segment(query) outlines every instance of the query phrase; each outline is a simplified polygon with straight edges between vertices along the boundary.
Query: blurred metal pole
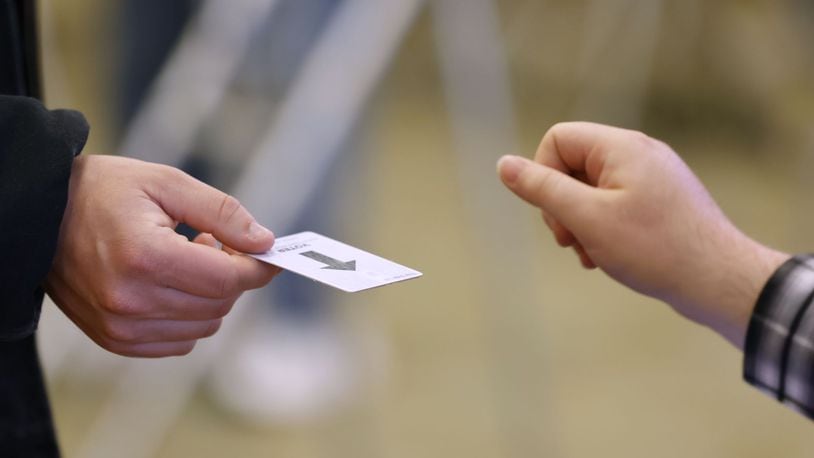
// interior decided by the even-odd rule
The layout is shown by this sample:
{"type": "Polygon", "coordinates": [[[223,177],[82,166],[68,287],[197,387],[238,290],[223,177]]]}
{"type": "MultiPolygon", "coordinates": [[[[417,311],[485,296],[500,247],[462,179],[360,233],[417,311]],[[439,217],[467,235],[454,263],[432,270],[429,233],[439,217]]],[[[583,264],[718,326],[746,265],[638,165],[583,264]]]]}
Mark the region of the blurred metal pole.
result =
{"type": "Polygon", "coordinates": [[[492,350],[491,370],[493,394],[503,457],[557,456],[552,404],[544,402],[547,397],[545,371],[539,369],[547,364],[544,350],[533,336],[539,333],[539,310],[543,301],[529,303],[522,294],[517,294],[518,282],[527,287],[532,284],[533,260],[527,250],[537,243],[530,226],[518,223],[518,208],[506,205],[509,195],[496,177],[495,166],[500,155],[517,151],[515,120],[507,62],[496,9],[492,0],[438,0],[433,2],[434,24],[445,94],[450,113],[462,196],[470,221],[469,226],[479,244],[478,251],[482,257],[482,278],[473,284],[488,285],[483,292],[488,298],[482,311],[487,328],[483,331],[492,350]]]}
{"type": "Polygon", "coordinates": [[[179,166],[189,151],[203,123],[215,111],[235,76],[250,44],[252,35],[272,13],[279,0],[206,0],[187,28],[130,124],[119,150],[119,154],[144,160],[179,166]]]}
{"type": "MultiPolygon", "coordinates": [[[[297,81],[290,90],[278,114],[233,193],[261,220],[285,231],[301,212],[338,153],[340,145],[362,112],[365,103],[380,79],[424,0],[345,0],[305,62],[297,81]]],[[[265,297],[257,291],[246,294],[235,307],[217,335],[199,344],[193,353],[185,357],[153,361],[133,360],[121,376],[111,396],[95,420],[77,456],[84,458],[148,458],[157,452],[167,432],[182,412],[208,368],[220,358],[228,358],[228,342],[240,333],[241,324],[250,318],[251,310],[263,305],[265,297]]],[[[180,162],[181,154],[168,162],[180,162]]]]}
{"type": "Polygon", "coordinates": [[[298,216],[338,155],[340,146],[360,116],[366,102],[397,50],[402,39],[424,0],[393,0],[370,2],[362,0],[345,0],[332,25],[306,62],[301,73],[284,100],[277,118],[257,147],[232,193],[262,222],[284,233],[298,216]]]}

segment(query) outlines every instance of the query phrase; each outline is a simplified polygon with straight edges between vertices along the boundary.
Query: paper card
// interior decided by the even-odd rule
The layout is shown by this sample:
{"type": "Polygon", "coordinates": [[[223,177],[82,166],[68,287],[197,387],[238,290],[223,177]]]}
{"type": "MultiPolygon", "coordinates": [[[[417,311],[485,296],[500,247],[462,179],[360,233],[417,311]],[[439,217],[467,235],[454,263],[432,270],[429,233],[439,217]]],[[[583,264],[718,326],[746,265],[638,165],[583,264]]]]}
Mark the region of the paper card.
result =
{"type": "Polygon", "coordinates": [[[271,250],[263,254],[248,254],[257,259],[347,292],[356,292],[422,276],[422,273],[354,247],[313,232],[303,232],[278,238],[271,250]]]}

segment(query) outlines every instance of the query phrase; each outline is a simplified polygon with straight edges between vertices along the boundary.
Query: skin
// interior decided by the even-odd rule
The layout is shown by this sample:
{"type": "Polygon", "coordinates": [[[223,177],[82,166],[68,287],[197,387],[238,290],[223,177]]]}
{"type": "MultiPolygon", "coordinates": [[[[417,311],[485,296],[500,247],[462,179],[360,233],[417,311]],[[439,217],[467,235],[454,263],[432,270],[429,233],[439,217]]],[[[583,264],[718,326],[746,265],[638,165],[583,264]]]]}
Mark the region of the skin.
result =
{"type": "Polygon", "coordinates": [[[102,348],[124,356],[155,357],[188,354],[198,340],[213,335],[241,292],[266,285],[280,270],[237,252],[264,252],[274,244],[274,234],[260,225],[234,198],[171,167],[120,157],[90,155],[77,158],[73,165],[67,207],[62,221],[54,263],[45,283],[47,293],[67,316],[102,348]],[[203,232],[192,242],[173,231],[181,221],[203,232]]]}
{"type": "Polygon", "coordinates": [[[717,332],[741,350],[751,310],[770,275],[790,256],[764,246],[745,235],[729,221],[691,170],[669,146],[639,132],[590,123],[576,122],[556,124],[543,137],[533,161],[517,156],[503,156],[498,163],[498,174],[505,185],[519,197],[542,210],[543,218],[559,245],[573,248],[586,269],[599,268],[619,282],[637,291],[668,303],[680,314],[717,332]]]}

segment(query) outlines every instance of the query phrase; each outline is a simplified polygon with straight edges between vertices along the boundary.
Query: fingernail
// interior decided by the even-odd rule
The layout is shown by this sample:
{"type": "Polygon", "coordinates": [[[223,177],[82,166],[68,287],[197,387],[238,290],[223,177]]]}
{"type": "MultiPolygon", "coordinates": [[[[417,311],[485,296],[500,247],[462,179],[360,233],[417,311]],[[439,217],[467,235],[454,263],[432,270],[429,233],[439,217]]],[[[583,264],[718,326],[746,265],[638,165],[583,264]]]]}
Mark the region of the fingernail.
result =
{"type": "Polygon", "coordinates": [[[521,171],[525,168],[527,164],[526,160],[517,156],[505,155],[498,160],[498,170],[501,177],[506,183],[514,183],[517,179],[521,171]]]}
{"type": "Polygon", "coordinates": [[[267,238],[271,235],[273,235],[271,231],[255,221],[250,224],[248,235],[248,238],[252,240],[259,240],[267,238]]]}

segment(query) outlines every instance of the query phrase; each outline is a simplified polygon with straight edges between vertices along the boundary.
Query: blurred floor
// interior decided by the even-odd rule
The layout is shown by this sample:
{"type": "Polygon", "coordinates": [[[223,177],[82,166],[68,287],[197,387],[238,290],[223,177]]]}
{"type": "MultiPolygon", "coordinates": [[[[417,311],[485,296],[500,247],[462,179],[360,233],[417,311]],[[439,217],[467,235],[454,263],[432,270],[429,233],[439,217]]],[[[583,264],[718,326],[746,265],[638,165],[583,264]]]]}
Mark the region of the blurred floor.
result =
{"type": "MultiPolygon", "coordinates": [[[[494,393],[488,318],[481,311],[502,304],[483,304],[490,283],[480,281],[478,249],[482,241],[474,239],[467,225],[452,147],[426,16],[412,34],[369,110],[358,143],[358,190],[346,197],[342,231],[347,241],[425,272],[421,279],[355,295],[335,295],[343,318],[353,326],[375,326],[389,342],[387,377],[348,408],[313,424],[255,430],[218,410],[203,394],[198,395],[169,434],[157,457],[387,457],[508,457],[494,398],[525,393],[494,393]]],[[[544,422],[549,431],[539,438],[550,457],[807,457],[811,423],[742,383],[740,376],[741,355],[717,336],[678,317],[664,305],[632,293],[598,273],[582,270],[573,254],[557,247],[534,211],[506,194],[498,196],[516,217],[516,223],[537,227],[540,237],[526,252],[535,262],[532,272],[517,272],[517,293],[537,308],[535,328],[524,340],[533,346],[515,348],[517,358],[542,373],[545,412],[528,409],[524,422],[544,422]]],[[[796,193],[802,189],[794,174],[796,153],[776,151],[769,142],[745,146],[727,136],[713,141],[681,132],[668,139],[693,167],[731,218],[749,234],[787,251],[814,247],[814,238],[800,235],[796,193]]],[[[71,458],[105,395],[105,386],[88,388],[59,382],[51,386],[53,406],[65,456],[71,458]]],[[[522,153],[530,156],[549,122],[567,115],[562,93],[547,99],[519,73],[519,104],[522,153]]]]}

